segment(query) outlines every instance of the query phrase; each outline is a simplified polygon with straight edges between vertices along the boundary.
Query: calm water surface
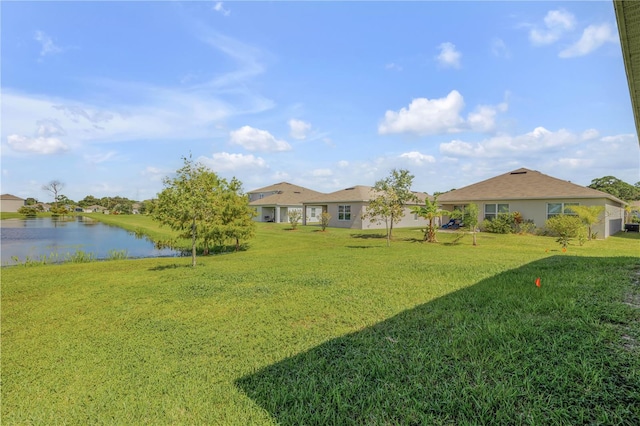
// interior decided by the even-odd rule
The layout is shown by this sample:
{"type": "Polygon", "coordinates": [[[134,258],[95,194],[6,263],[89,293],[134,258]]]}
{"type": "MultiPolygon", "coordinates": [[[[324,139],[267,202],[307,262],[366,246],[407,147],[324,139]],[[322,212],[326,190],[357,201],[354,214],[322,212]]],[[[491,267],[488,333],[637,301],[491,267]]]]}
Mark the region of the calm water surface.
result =
{"type": "Polygon", "coordinates": [[[16,263],[13,258],[17,256],[22,263],[27,259],[38,260],[44,255],[51,259],[57,256],[58,261],[63,261],[65,256],[80,252],[91,253],[96,259],[106,259],[110,257],[110,251],[126,251],[128,258],[180,256],[180,252],[169,249],[156,249],[153,242],[145,238],[136,238],[134,234],[120,228],[112,226],[81,216],[64,219],[48,218],[8,219],[0,221],[1,259],[2,266],[16,263]]]}

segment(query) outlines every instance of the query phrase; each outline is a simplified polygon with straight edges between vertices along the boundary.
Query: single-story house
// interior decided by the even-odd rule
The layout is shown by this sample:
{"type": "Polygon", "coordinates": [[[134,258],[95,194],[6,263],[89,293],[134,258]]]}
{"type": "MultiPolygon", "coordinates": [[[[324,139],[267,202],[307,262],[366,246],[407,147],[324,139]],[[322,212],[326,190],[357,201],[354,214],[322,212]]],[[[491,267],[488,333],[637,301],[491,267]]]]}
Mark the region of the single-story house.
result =
{"type": "Polygon", "coordinates": [[[455,190],[439,195],[438,202],[443,210],[454,211],[474,202],[479,208],[479,221],[495,218],[498,214],[518,212],[522,215],[524,220],[532,221],[537,227],[543,227],[547,219],[557,214],[572,214],[569,207],[573,205],[603,206],[605,210],[600,222],[592,228],[592,232],[597,233],[598,237],[605,238],[622,230],[625,214],[625,202],[610,194],[549,176],[526,168],[522,168],[455,190]]]}
{"type": "MultiPolygon", "coordinates": [[[[332,227],[356,229],[384,229],[386,226],[384,222],[378,224],[376,220],[368,219],[363,220],[362,216],[366,213],[369,203],[376,195],[374,188],[367,186],[363,186],[359,185],[327,194],[322,194],[304,201],[303,205],[307,208],[313,206],[320,208],[322,212],[328,212],[331,216],[328,226],[332,227]]],[[[423,227],[427,225],[427,220],[415,214],[411,211],[411,207],[424,205],[426,199],[428,194],[420,192],[414,192],[419,201],[409,203],[405,207],[403,217],[400,222],[394,224],[394,228],[401,227],[423,227]]],[[[303,224],[309,224],[309,221],[303,221],[303,224]]]]}
{"type": "Polygon", "coordinates": [[[104,207],[97,205],[92,205],[84,208],[83,211],[86,213],[102,213],[106,210],[104,207]]]}
{"type": "MultiPolygon", "coordinates": [[[[249,205],[254,208],[257,214],[254,218],[255,221],[262,222],[288,222],[289,212],[296,211],[303,212],[303,201],[317,196],[322,195],[322,193],[286,182],[282,182],[276,184],[254,190],[247,193],[249,197],[249,205]]],[[[322,208],[312,205],[307,206],[302,215],[302,219],[311,223],[318,222],[322,208]]]]}
{"type": "Polygon", "coordinates": [[[26,200],[16,196],[9,194],[2,194],[0,197],[0,212],[17,212],[21,207],[25,206],[26,200]]]}

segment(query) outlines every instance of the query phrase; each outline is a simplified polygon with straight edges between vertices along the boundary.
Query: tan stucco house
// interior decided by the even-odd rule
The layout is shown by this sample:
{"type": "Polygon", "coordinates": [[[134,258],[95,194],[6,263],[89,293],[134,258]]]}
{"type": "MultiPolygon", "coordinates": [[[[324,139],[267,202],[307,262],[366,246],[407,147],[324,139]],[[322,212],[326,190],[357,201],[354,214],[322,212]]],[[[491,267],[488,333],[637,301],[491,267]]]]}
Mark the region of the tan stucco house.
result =
{"type": "MultiPolygon", "coordinates": [[[[386,225],[369,219],[363,220],[362,216],[366,213],[368,204],[376,195],[375,191],[372,187],[359,185],[327,194],[323,194],[304,201],[303,205],[307,208],[311,206],[319,207],[323,211],[328,212],[331,216],[329,227],[347,228],[354,229],[384,229],[386,225]]],[[[426,226],[427,221],[410,211],[412,206],[424,205],[425,200],[428,194],[420,192],[413,192],[418,197],[418,201],[407,205],[405,208],[404,215],[400,222],[394,225],[394,228],[399,227],[413,227],[426,226]]],[[[302,224],[308,224],[311,222],[307,221],[302,224]]]]}
{"type": "Polygon", "coordinates": [[[104,213],[105,210],[107,210],[103,207],[98,205],[90,205],[92,206],[85,207],[83,208],[83,212],[88,213],[104,213]]]}
{"type": "Polygon", "coordinates": [[[530,220],[538,227],[543,227],[547,219],[557,214],[572,214],[568,208],[573,205],[604,206],[605,211],[599,223],[592,228],[599,238],[605,238],[623,230],[626,203],[610,194],[549,176],[533,170],[521,168],[438,196],[438,202],[444,210],[451,211],[471,203],[478,205],[479,221],[496,217],[500,213],[520,212],[525,220],[530,220]]]}
{"type": "MultiPolygon", "coordinates": [[[[247,193],[249,197],[249,205],[254,208],[257,214],[254,218],[255,221],[262,222],[287,222],[289,214],[293,210],[303,212],[303,201],[318,196],[322,195],[322,193],[286,182],[282,182],[276,184],[254,190],[247,193]]],[[[303,219],[310,223],[318,222],[321,212],[321,207],[310,205],[304,209],[303,219]]]]}
{"type": "Polygon", "coordinates": [[[17,212],[21,207],[25,206],[26,200],[16,196],[9,194],[2,194],[0,197],[0,212],[17,212]]]}

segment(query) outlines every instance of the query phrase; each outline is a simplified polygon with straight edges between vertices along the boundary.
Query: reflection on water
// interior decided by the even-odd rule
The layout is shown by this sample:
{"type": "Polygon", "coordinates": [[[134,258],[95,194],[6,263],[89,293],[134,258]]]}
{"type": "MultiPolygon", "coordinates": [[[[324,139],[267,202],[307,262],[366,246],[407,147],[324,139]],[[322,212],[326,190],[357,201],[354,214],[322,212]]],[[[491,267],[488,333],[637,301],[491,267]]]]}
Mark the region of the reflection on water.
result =
{"type": "Polygon", "coordinates": [[[120,258],[124,252],[130,258],[179,256],[180,252],[167,248],[157,248],[152,241],[145,238],[139,238],[125,230],[99,222],[87,217],[78,216],[62,218],[48,218],[7,219],[0,221],[1,259],[2,265],[15,264],[16,256],[21,263],[27,259],[38,260],[44,257],[61,261],[80,252],[92,256],[97,259],[113,258],[116,252],[120,258]]]}

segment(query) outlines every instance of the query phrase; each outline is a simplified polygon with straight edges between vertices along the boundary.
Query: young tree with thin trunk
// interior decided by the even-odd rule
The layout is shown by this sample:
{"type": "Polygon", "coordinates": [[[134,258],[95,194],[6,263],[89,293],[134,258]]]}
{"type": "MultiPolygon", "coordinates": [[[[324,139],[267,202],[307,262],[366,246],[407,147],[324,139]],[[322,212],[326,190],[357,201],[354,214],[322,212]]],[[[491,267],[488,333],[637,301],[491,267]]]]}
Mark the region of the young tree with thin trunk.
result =
{"type": "Polygon", "coordinates": [[[427,197],[425,200],[425,206],[412,207],[412,211],[419,216],[427,220],[428,222],[425,232],[423,241],[437,243],[436,229],[437,223],[436,219],[440,217],[446,211],[439,209],[437,201],[437,195],[431,200],[427,197]]]}
{"type": "Polygon", "coordinates": [[[465,227],[468,227],[472,235],[472,243],[475,247],[477,245],[476,232],[478,224],[479,206],[473,203],[472,203],[464,207],[463,211],[457,210],[451,213],[451,217],[457,218],[461,219],[465,227]]]}
{"type": "Polygon", "coordinates": [[[241,183],[234,177],[230,183],[200,163],[194,163],[191,159],[183,158],[184,166],[176,172],[176,177],[164,179],[165,189],[159,194],[153,213],[155,219],[175,230],[181,231],[183,236],[191,239],[192,266],[196,266],[196,246],[199,241],[207,248],[210,240],[224,241],[229,238],[235,239],[237,249],[240,244],[240,240],[252,236],[255,225],[252,220],[252,211],[248,205],[248,198],[241,193],[241,183]]]}
{"type": "Polygon", "coordinates": [[[408,170],[402,169],[392,169],[390,176],[376,182],[373,188],[374,196],[370,201],[366,211],[362,216],[362,219],[370,219],[379,223],[384,222],[387,233],[387,245],[390,245],[394,224],[399,222],[403,219],[405,205],[409,202],[417,200],[417,196],[411,191],[411,187],[414,177],[408,170]]]}

